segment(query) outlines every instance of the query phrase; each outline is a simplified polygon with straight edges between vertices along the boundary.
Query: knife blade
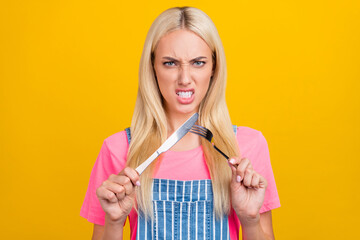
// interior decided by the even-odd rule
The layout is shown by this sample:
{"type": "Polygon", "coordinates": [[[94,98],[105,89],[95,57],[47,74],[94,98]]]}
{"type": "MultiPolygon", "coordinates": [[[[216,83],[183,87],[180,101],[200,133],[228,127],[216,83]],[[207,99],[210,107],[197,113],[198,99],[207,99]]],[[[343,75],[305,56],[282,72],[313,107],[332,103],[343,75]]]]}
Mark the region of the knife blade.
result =
{"type": "Polygon", "coordinates": [[[198,119],[198,113],[195,113],[172,134],[155,152],[146,160],[135,169],[139,174],[140,176],[144,170],[162,153],[166,152],[167,151],[173,146],[183,137],[186,135],[198,119]]]}

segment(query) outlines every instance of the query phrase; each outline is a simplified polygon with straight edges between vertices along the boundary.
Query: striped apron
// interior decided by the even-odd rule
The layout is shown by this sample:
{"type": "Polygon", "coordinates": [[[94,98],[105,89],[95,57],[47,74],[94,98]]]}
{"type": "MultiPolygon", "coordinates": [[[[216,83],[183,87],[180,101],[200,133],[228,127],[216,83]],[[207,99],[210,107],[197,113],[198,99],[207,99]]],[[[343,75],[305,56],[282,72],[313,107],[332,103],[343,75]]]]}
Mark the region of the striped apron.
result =
{"type": "Polygon", "coordinates": [[[154,214],[154,219],[146,221],[140,211],[138,215],[137,234],[137,239],[182,239],[192,240],[213,239],[222,239],[226,240],[230,239],[229,233],[228,216],[216,220],[213,207],[213,196],[211,180],[199,180],[185,181],[162,179],[153,179],[153,199],[152,199],[154,214]]]}

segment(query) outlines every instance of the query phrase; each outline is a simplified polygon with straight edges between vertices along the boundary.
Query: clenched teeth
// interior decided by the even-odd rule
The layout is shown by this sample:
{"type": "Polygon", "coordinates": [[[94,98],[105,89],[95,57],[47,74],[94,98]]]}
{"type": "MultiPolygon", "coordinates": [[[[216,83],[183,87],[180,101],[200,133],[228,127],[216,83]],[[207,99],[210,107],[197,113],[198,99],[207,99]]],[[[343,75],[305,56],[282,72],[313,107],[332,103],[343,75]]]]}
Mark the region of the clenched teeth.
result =
{"type": "Polygon", "coordinates": [[[179,92],[176,94],[182,98],[190,98],[192,96],[193,92],[192,91],[189,91],[185,92],[179,92]]]}

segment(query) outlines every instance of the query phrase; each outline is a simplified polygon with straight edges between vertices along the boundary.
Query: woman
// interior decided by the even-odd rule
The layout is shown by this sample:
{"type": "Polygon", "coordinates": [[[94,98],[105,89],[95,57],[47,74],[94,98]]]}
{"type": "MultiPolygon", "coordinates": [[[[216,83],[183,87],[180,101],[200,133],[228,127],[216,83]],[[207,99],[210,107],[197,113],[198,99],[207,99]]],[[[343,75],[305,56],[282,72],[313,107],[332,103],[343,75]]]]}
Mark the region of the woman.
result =
{"type": "Polygon", "coordinates": [[[224,51],[215,26],[206,14],[195,8],[184,7],[168,9],[155,20],[150,29],[146,39],[140,64],[138,94],[130,131],[114,134],[105,140],[92,172],[89,186],[81,212],[82,216],[94,223],[93,239],[122,239],[123,226],[128,216],[130,221],[131,239],[238,239],[241,222],[243,239],[274,239],[272,224],[271,210],[280,206],[270,162],[266,141],[260,132],[246,127],[233,128],[225,102],[226,66],[224,51]],[[140,177],[134,169],[149,156],[187,119],[195,112],[199,113],[198,124],[213,131],[215,145],[232,157],[228,163],[220,154],[215,151],[211,144],[197,135],[189,133],[172,148],[157,159],[140,177]]]}

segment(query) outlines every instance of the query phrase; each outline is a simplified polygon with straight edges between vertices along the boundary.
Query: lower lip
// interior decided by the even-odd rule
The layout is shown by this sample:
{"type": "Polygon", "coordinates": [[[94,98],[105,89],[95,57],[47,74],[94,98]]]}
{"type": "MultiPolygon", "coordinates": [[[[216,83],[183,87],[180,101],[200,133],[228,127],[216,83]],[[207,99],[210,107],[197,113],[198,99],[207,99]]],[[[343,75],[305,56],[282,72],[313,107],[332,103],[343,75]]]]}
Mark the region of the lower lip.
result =
{"type": "Polygon", "coordinates": [[[189,104],[193,102],[194,100],[194,94],[192,94],[190,98],[183,98],[179,96],[177,96],[177,99],[180,104],[189,104]]]}

